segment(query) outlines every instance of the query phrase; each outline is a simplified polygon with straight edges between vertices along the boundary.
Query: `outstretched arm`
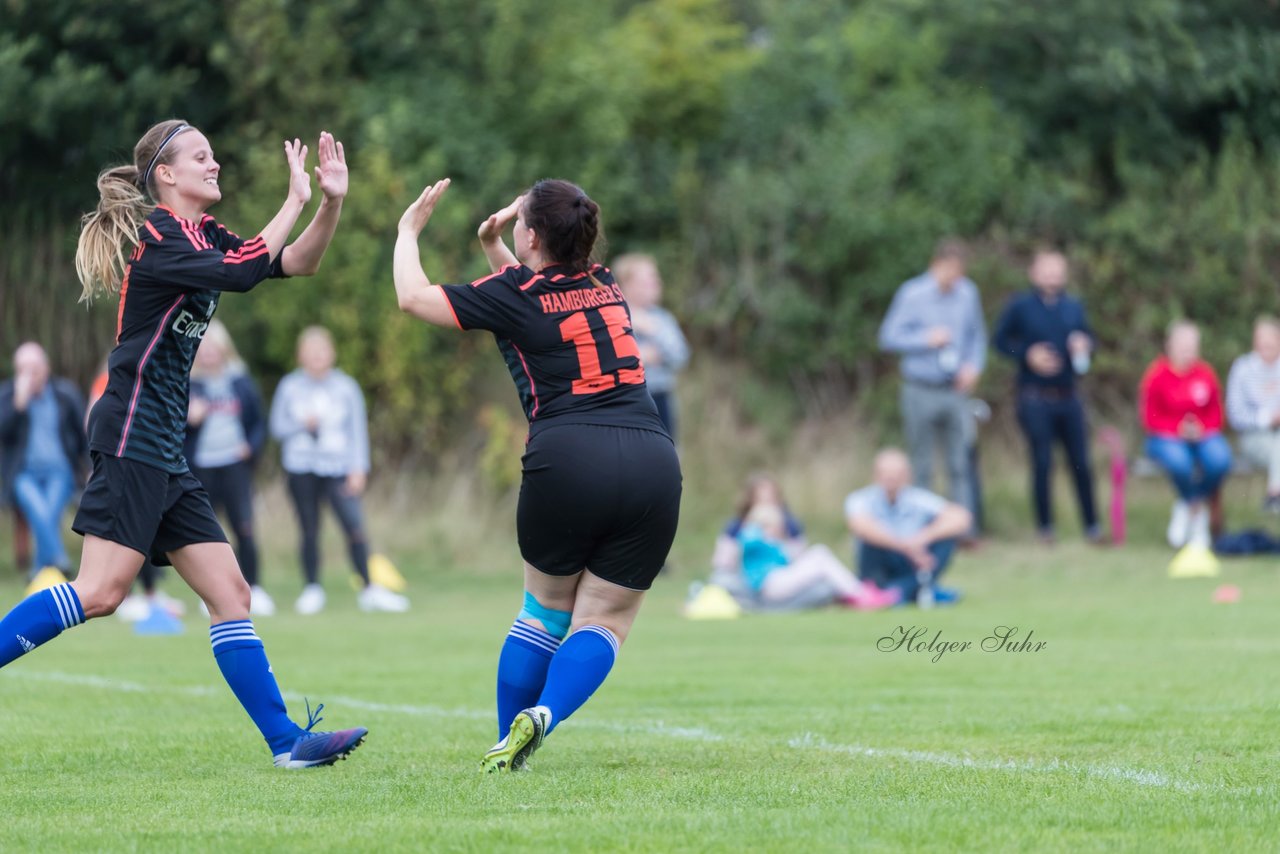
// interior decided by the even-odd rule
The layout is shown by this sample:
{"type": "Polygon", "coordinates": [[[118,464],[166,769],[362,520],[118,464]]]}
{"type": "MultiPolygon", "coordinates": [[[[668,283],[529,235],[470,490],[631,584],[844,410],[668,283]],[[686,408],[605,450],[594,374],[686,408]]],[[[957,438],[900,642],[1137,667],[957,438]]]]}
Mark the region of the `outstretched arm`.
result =
{"type": "Polygon", "coordinates": [[[512,203],[487,218],[477,231],[491,271],[496,273],[503,268],[520,263],[515,255],[506,245],[502,236],[505,229],[518,215],[523,196],[518,196],[512,203]]]}
{"type": "MultiPolygon", "coordinates": [[[[323,194],[318,210],[310,223],[297,240],[283,248],[282,271],[288,276],[312,275],[318,271],[324,254],[333,237],[340,218],[343,200],[348,190],[348,172],[343,145],[327,132],[322,132],[318,144],[319,165],[315,169],[317,182],[323,194]]],[[[303,147],[303,162],[306,156],[303,147]]]]}
{"type": "Polygon", "coordinates": [[[308,148],[295,138],[292,142],[285,141],[284,150],[290,173],[290,180],[288,194],[284,204],[276,215],[260,232],[259,236],[267,246],[270,258],[273,262],[285,248],[286,241],[303,209],[311,197],[310,179],[305,169],[305,161],[308,148]]]}
{"type": "Polygon", "coordinates": [[[443,289],[431,283],[422,267],[418,242],[419,236],[433,212],[436,205],[451,182],[447,178],[426,187],[421,195],[408,207],[400,220],[393,261],[393,277],[400,309],[434,325],[452,327],[458,326],[443,289]]]}

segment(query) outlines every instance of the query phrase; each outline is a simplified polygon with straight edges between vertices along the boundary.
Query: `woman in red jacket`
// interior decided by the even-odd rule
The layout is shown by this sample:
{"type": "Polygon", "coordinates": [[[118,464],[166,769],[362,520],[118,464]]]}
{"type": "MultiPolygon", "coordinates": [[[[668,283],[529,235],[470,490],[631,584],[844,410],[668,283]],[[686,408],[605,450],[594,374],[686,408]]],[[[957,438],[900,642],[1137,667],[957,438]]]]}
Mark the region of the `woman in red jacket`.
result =
{"type": "Polygon", "coordinates": [[[1140,418],[1147,435],[1146,453],[1167,472],[1178,494],[1167,532],[1168,543],[1175,548],[1191,543],[1207,547],[1210,543],[1209,520],[1206,502],[1219,488],[1232,466],[1232,450],[1222,434],[1223,414],[1221,386],[1214,369],[1200,358],[1200,333],[1195,323],[1180,321],[1171,325],[1166,342],[1166,353],[1156,358],[1147,369],[1140,386],[1140,418]]]}

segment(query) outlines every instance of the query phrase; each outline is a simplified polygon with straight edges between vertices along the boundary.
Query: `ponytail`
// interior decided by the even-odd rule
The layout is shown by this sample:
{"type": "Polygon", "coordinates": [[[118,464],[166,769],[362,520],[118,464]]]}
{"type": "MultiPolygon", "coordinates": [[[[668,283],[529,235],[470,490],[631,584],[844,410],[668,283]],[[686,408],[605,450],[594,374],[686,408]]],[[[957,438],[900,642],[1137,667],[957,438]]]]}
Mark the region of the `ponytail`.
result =
{"type": "Polygon", "coordinates": [[[76,271],[82,287],[81,301],[87,303],[101,295],[113,295],[119,292],[126,262],[126,247],[135,247],[138,242],[138,233],[151,209],[151,205],[137,183],[139,175],[137,166],[127,165],[106,170],[99,175],[97,181],[100,197],[96,210],[84,215],[75,258],[76,271]]]}
{"type": "Polygon", "coordinates": [[[143,187],[142,171],[145,166],[149,174],[156,165],[168,163],[172,157],[172,149],[166,150],[167,143],[180,133],[191,128],[182,119],[171,119],[152,126],[134,146],[134,164],[109,168],[98,175],[97,184],[100,198],[95,210],[84,215],[75,258],[76,271],[82,287],[81,301],[87,303],[101,295],[114,295],[120,290],[129,251],[139,243],[139,231],[154,207],[155,190],[153,186],[143,187]]]}
{"type": "Polygon", "coordinates": [[[576,272],[590,274],[594,254],[603,239],[599,205],[575,184],[563,180],[545,179],[536,183],[525,195],[523,211],[526,224],[541,237],[546,259],[551,262],[564,265],[576,272]]]}

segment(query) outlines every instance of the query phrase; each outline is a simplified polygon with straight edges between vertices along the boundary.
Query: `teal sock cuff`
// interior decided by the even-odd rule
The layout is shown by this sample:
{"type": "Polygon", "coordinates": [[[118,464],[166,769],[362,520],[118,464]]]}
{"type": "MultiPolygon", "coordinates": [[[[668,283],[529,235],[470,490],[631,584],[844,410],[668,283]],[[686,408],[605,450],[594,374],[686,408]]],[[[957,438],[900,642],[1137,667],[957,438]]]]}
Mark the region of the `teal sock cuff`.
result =
{"type": "Polygon", "coordinates": [[[524,605],[517,618],[518,620],[533,619],[540,621],[548,633],[557,639],[563,639],[568,633],[572,616],[571,612],[547,608],[539,603],[530,592],[526,591],[524,595],[524,605]]]}

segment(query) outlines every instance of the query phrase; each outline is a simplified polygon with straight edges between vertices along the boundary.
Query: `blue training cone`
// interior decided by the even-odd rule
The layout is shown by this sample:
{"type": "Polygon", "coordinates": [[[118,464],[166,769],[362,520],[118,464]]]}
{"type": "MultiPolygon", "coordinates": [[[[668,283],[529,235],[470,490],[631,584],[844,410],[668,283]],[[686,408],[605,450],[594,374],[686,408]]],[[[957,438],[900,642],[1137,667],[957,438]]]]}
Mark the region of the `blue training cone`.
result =
{"type": "Polygon", "coordinates": [[[151,603],[148,617],[134,623],[135,634],[152,636],[167,635],[179,635],[184,633],[185,627],[181,620],[175,617],[159,604],[151,603]]]}

